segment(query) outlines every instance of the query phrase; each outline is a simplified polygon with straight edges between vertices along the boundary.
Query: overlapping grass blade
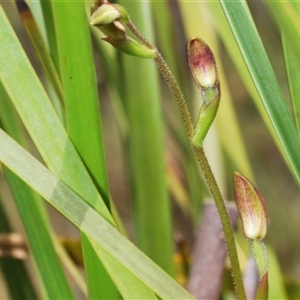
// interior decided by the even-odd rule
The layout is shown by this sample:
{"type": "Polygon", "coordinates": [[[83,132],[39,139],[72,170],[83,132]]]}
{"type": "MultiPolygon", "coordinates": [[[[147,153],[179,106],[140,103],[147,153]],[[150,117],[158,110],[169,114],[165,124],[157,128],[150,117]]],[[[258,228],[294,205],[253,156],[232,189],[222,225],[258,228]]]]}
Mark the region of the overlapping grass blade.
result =
{"type": "Polygon", "coordinates": [[[226,16],[242,54],[259,94],[271,121],[280,142],[283,148],[290,166],[299,184],[300,180],[299,139],[294,125],[286,105],[277,81],[256,28],[249,10],[246,3],[242,1],[237,2],[225,1],[220,1],[226,16]]]}
{"type": "MultiPolygon", "coordinates": [[[[43,286],[46,292],[47,297],[53,299],[61,297],[72,299],[72,293],[59,259],[56,253],[54,244],[52,240],[52,235],[49,229],[48,221],[42,207],[42,200],[40,196],[33,191],[14,174],[10,170],[5,171],[6,176],[17,206],[27,237],[36,265],[37,270],[43,286]]],[[[3,89],[2,83],[0,85],[0,93],[1,97],[0,102],[1,107],[0,116],[4,129],[17,141],[22,145],[25,145],[25,141],[22,136],[20,123],[7,95],[3,89]]]]}
{"type": "MultiPolygon", "coordinates": [[[[1,27],[6,30],[1,31],[0,35],[5,47],[2,49],[0,57],[0,77],[22,120],[45,162],[50,169],[55,174],[101,214],[105,219],[114,224],[113,220],[96,187],[86,169],[80,157],[69,139],[37,77],[21,47],[2,10],[1,11],[0,19],[1,27]],[[16,79],[22,80],[23,84],[19,85],[16,79]]],[[[131,291],[142,292],[141,285],[137,278],[136,290],[131,289],[131,291]]],[[[111,273],[118,278],[118,269],[111,273]]],[[[150,290],[144,297],[149,297],[150,290]]],[[[133,294],[131,297],[136,298],[133,294]]],[[[95,276],[94,280],[98,280],[95,276]]]]}
{"type": "Polygon", "coordinates": [[[123,236],[106,220],[67,186],[55,176],[39,162],[23,149],[0,129],[0,161],[14,172],[36,191],[75,225],[100,247],[114,258],[133,274],[153,290],[157,295],[163,299],[194,299],[194,298],[130,242],[123,236]]]}
{"type": "MultiPolygon", "coordinates": [[[[160,266],[170,274],[174,274],[174,264],[172,260],[173,250],[173,242],[170,205],[165,176],[165,168],[163,142],[161,111],[158,79],[158,72],[153,61],[123,55],[124,62],[125,96],[125,106],[129,123],[129,155],[132,178],[134,216],[137,245],[143,251],[160,266]]],[[[150,8],[150,2],[137,1],[133,3],[126,2],[126,9],[134,22],[147,38],[152,39],[153,35],[150,8]]]]}
{"type": "MultiPolygon", "coordinates": [[[[58,43],[58,52],[60,60],[60,71],[63,83],[66,108],[67,129],[73,142],[89,171],[105,202],[106,206],[110,209],[110,204],[108,186],[102,140],[99,101],[97,92],[97,88],[90,36],[88,25],[88,21],[85,12],[83,2],[72,3],[72,6],[68,1],[56,3],[54,0],[53,5],[53,14],[56,28],[58,43]]],[[[121,297],[113,283],[114,280],[124,297],[130,299],[139,297],[155,299],[153,293],[149,290],[133,276],[125,270],[120,264],[109,257],[106,253],[97,252],[110,275],[107,274],[105,269],[100,263],[96,255],[88,245],[88,241],[83,237],[83,244],[84,254],[87,276],[89,287],[89,298],[96,299],[102,298],[107,299],[112,298],[116,299],[121,297]],[[124,284],[124,276],[131,284],[124,284]],[[99,289],[99,282],[106,288],[99,289]]]]}
{"type": "MultiPolygon", "coordinates": [[[[52,4],[53,15],[57,40],[60,74],[62,79],[66,109],[67,130],[71,139],[89,171],[102,196],[108,209],[110,209],[108,193],[108,187],[102,142],[101,125],[99,117],[100,111],[98,103],[98,99],[94,65],[92,57],[92,50],[87,19],[83,2],[70,3],[65,1],[59,2],[53,1],[52,4]]],[[[120,299],[121,297],[106,270],[94,251],[86,237],[82,233],[81,237],[89,296],[92,299],[109,299],[111,298],[120,299]],[[99,289],[99,283],[103,284],[103,288],[99,289]]]]}
{"type": "Polygon", "coordinates": [[[0,24],[2,29],[0,32],[0,37],[3,42],[0,53],[0,76],[2,83],[36,146],[47,165],[51,171],[59,176],[61,180],[80,194],[91,206],[95,206],[108,221],[113,223],[112,218],[96,188],[84,165],[76,151],[54,110],[52,105],[39,80],[23,50],[2,9],[0,11],[0,24]],[[18,84],[22,80],[22,85],[18,84]]]}

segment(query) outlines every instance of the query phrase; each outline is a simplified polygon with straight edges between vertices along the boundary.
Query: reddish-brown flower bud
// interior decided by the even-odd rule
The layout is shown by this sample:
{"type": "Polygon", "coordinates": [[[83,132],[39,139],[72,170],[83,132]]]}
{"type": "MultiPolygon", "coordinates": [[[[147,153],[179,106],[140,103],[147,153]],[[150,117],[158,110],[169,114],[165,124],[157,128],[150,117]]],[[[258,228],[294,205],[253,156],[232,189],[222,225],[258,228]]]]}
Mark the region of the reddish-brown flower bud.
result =
{"type": "Polygon", "coordinates": [[[215,88],[219,89],[219,81],[215,59],[213,54],[211,50],[207,44],[203,40],[199,38],[190,38],[187,43],[187,57],[189,66],[196,84],[200,89],[208,89],[215,88]]]}
{"type": "Polygon", "coordinates": [[[241,217],[243,229],[245,236],[250,239],[257,240],[263,239],[265,237],[267,229],[267,214],[265,204],[263,199],[260,194],[248,179],[236,172],[235,171],[234,178],[234,190],[236,203],[241,217]]]}

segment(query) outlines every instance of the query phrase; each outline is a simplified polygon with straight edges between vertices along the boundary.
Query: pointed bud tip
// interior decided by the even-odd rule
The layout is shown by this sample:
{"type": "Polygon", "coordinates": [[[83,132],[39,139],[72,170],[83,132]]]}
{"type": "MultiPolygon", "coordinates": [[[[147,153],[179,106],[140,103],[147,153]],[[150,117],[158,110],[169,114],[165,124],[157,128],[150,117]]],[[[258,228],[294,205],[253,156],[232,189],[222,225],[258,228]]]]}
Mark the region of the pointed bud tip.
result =
{"type": "Polygon", "coordinates": [[[240,214],[243,228],[244,234],[247,238],[260,240],[264,238],[266,234],[267,230],[267,213],[265,204],[263,198],[257,190],[253,185],[247,178],[236,172],[234,174],[234,191],[236,203],[240,214]]]}

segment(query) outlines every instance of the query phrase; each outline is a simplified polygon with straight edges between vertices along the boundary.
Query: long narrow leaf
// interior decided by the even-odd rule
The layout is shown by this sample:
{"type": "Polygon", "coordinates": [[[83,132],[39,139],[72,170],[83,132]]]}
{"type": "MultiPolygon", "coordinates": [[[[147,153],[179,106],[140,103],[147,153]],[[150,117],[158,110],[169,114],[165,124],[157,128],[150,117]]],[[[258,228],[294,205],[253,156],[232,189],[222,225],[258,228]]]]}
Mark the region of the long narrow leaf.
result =
{"type": "Polygon", "coordinates": [[[131,243],[124,237],[107,221],[101,216],[91,207],[40,163],[24,150],[0,129],[0,161],[2,162],[39,193],[45,199],[66,217],[76,226],[85,233],[104,250],[117,260],[126,268],[145,283],[158,295],[163,299],[195,299],[131,243]]]}
{"type": "Polygon", "coordinates": [[[299,71],[300,67],[300,63],[299,58],[291,44],[290,40],[288,39],[284,33],[282,33],[282,41],[286,68],[287,70],[288,79],[290,90],[291,97],[293,108],[293,113],[298,133],[298,136],[300,136],[300,85],[299,87],[300,75],[299,71]]]}
{"type": "MultiPolygon", "coordinates": [[[[42,201],[41,197],[32,190],[14,174],[7,169],[5,173],[19,212],[36,265],[36,267],[48,298],[54,299],[60,297],[73,298],[70,288],[58,257],[56,253],[54,244],[52,240],[52,235],[49,229],[49,225],[44,213],[41,210],[42,201]]],[[[0,115],[4,129],[21,144],[24,145],[25,141],[21,134],[22,131],[15,112],[0,82],[0,96],[1,94],[0,104],[1,108],[0,115]]]]}
{"type": "MultiPolygon", "coordinates": [[[[124,56],[124,73],[126,93],[125,104],[129,122],[129,152],[132,175],[134,216],[135,222],[136,238],[138,246],[151,258],[170,274],[174,274],[174,265],[172,260],[173,250],[173,242],[171,220],[170,206],[165,175],[164,151],[163,146],[163,128],[162,124],[158,78],[158,74],[153,61],[128,56],[124,56]]],[[[146,36],[152,39],[153,35],[153,30],[151,26],[150,2],[137,1],[133,3],[126,2],[126,8],[131,16],[135,23],[146,36]]]]}
{"type": "MultiPolygon", "coordinates": [[[[109,210],[110,208],[108,193],[108,187],[102,142],[101,125],[99,117],[100,110],[99,108],[96,81],[88,23],[83,2],[79,1],[74,3],[63,1],[57,2],[52,0],[53,15],[57,40],[60,71],[60,74],[62,79],[66,109],[67,130],[71,139],[83,160],[99,190],[109,210]]],[[[90,299],[109,299],[111,298],[120,299],[121,297],[105,269],[86,237],[82,234],[81,236],[89,296],[90,299]],[[99,289],[99,282],[103,285],[103,289],[99,289]]],[[[114,273],[118,273],[116,269],[114,273]]]]}
{"type": "Polygon", "coordinates": [[[225,12],[226,16],[240,49],[259,94],[279,139],[296,179],[300,184],[300,175],[299,142],[297,132],[287,108],[277,81],[254,23],[246,2],[242,1],[235,2],[229,1],[220,1],[225,12]]]}
{"type": "Polygon", "coordinates": [[[0,77],[1,81],[30,135],[46,163],[53,172],[59,175],[62,181],[79,193],[90,205],[95,206],[97,210],[101,212],[106,219],[113,223],[112,218],[105,205],[85,167],[70,140],[54,110],[48,97],[21,46],[4,13],[0,7],[0,40],[2,41],[0,55],[0,77]]]}
{"type": "MultiPolygon", "coordinates": [[[[65,183],[100,213],[105,219],[114,225],[114,222],[85,167],[81,159],[70,141],[51,104],[37,77],[21,47],[4,14],[0,9],[0,26],[3,30],[0,33],[0,37],[4,44],[0,52],[0,77],[23,122],[32,138],[39,151],[49,168],[65,183]],[[19,85],[17,79],[22,81],[22,85],[19,85]]],[[[118,276],[118,270],[114,270],[113,275],[118,276]]],[[[136,287],[139,292],[139,281],[136,287]]],[[[97,281],[97,276],[92,279],[97,281]]]]}

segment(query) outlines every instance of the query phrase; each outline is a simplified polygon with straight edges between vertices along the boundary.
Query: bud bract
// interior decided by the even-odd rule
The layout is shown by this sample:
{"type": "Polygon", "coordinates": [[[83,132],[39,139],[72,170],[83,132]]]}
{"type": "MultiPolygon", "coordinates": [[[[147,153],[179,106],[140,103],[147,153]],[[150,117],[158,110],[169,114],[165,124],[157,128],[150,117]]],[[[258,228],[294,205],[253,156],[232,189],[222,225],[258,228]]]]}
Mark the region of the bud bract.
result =
{"type": "Polygon", "coordinates": [[[133,39],[127,36],[126,37],[125,39],[112,39],[108,37],[103,39],[113,45],[114,47],[123,52],[130,55],[142,58],[155,58],[157,54],[157,53],[154,49],[150,49],[147,47],[139,43],[133,39]]]}

